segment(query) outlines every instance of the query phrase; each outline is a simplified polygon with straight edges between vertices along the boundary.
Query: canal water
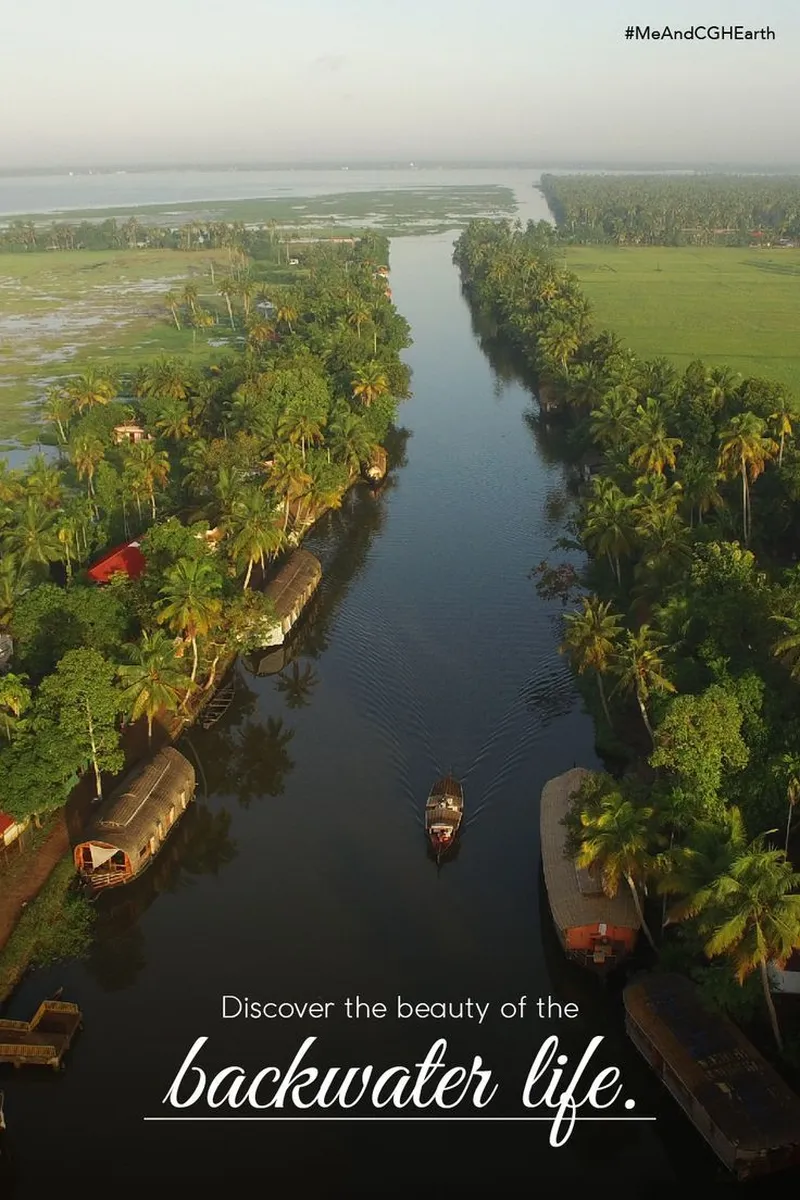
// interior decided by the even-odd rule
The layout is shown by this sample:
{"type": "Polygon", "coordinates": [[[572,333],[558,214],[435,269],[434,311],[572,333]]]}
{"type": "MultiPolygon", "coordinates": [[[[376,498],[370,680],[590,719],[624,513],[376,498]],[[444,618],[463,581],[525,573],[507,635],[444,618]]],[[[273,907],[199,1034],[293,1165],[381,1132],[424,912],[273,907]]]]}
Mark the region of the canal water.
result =
{"type": "MultiPolygon", "coordinates": [[[[451,261],[453,235],[399,239],[391,249],[393,298],[412,326],[413,399],[402,407],[391,478],[380,494],[356,489],[306,543],[325,564],[325,583],[288,655],[263,653],[238,665],[235,702],[217,727],[192,731],[181,746],[198,763],[198,797],[151,871],[123,893],[100,901],[96,942],[89,959],[30,974],[15,996],[9,1015],[24,1016],[58,987],[84,1011],[84,1028],[61,1073],[21,1071],[3,1079],[18,1198],[38,1200],[50,1183],[72,1181],[122,1195],[144,1186],[156,1198],[204,1182],[203,1197],[257,1184],[292,1196],[392,1195],[413,1185],[419,1194],[461,1195],[487,1166],[500,1191],[544,1181],[587,1187],[622,1183],[630,1196],[688,1179],[720,1183],[716,1161],[625,1041],[619,996],[563,961],[540,885],[538,803],[543,782],[574,764],[596,765],[592,732],[558,648],[560,605],[539,599],[529,573],[562,535],[568,498],[564,470],[536,424],[536,403],[471,315],[451,261]],[[261,1122],[147,1121],[171,1111],[161,1102],[195,1039],[208,1037],[199,1060],[209,1073],[237,1063],[251,1076],[268,1064],[285,1070],[306,1037],[316,1037],[307,1059],[313,1066],[415,1066],[437,1038],[447,1038],[447,1063],[466,1066],[479,1054],[499,1089],[484,1116],[519,1118],[525,1077],[540,1044],[554,1033],[574,1066],[595,1034],[604,1038],[587,1074],[613,1064],[621,1069],[625,1120],[581,1122],[563,1149],[550,1147],[548,1122],[334,1122],[282,1119],[278,1112],[261,1122]],[[424,800],[433,779],[450,769],[464,781],[467,814],[457,853],[439,868],[428,852],[423,827],[424,800]],[[334,1002],[328,1019],[222,1019],[223,995],[258,1001],[334,1002]],[[395,1017],[398,998],[409,1004],[471,1001],[491,1005],[486,1020],[395,1017]],[[387,1015],[347,1019],[343,1002],[355,998],[387,1005],[387,1015]],[[538,1016],[536,1001],[578,1004],[578,1017],[538,1016]],[[524,1018],[499,1013],[527,996],[524,1018]]],[[[199,1104],[182,1115],[232,1115],[199,1104]]],[[[375,1116],[368,1104],[351,1115],[375,1116]]]]}

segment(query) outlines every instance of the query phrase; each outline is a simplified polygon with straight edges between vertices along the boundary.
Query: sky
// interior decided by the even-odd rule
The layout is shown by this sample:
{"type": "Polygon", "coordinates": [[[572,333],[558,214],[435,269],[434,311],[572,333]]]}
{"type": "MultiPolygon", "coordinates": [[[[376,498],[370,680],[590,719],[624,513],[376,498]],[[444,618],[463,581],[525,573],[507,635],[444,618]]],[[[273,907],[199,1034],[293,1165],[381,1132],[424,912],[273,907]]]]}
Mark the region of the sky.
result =
{"type": "Polygon", "coordinates": [[[800,80],[800,3],[796,0],[422,0],[214,0],[140,0],[128,6],[93,0],[6,0],[0,34],[0,168],[143,163],[193,163],[510,160],[547,164],[652,162],[797,164],[800,160],[800,80]],[[629,23],[656,28],[722,24],[775,29],[776,41],[625,41],[624,29],[629,23]]]}

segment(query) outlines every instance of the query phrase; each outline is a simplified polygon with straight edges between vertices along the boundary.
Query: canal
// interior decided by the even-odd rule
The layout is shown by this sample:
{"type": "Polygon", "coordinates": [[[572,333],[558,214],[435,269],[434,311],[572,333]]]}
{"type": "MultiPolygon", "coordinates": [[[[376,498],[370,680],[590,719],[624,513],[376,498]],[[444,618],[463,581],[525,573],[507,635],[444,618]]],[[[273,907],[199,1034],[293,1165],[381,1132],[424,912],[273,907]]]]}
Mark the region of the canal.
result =
{"type": "Polygon", "coordinates": [[[391,257],[393,298],[412,326],[413,399],[402,407],[392,478],[378,495],[359,489],[306,542],[324,563],[325,582],[287,661],[256,654],[238,667],[236,700],[217,727],[193,731],[181,747],[198,761],[199,797],[154,867],[138,883],[99,904],[96,942],[88,960],[32,973],[15,996],[9,1015],[24,1016],[58,986],[83,1008],[86,1023],[63,1074],[20,1072],[3,1081],[19,1200],[39,1200],[48,1184],[70,1180],[120,1195],[147,1178],[153,1197],[204,1181],[214,1195],[246,1182],[298,1196],[388,1195],[416,1181],[443,1195],[461,1194],[487,1162],[502,1189],[541,1180],[653,1190],[654,1182],[721,1178],[709,1152],[634,1054],[623,1035],[620,1002],[562,959],[538,881],[538,798],[545,779],[575,764],[596,765],[591,727],[558,649],[560,605],[539,599],[529,573],[563,533],[567,498],[563,466],[542,448],[531,393],[504,363],[485,354],[451,260],[452,235],[395,240],[391,257]],[[202,1062],[209,1071],[240,1063],[250,1076],[271,1063],[285,1070],[306,1036],[317,1037],[309,1059],[315,1066],[415,1065],[439,1036],[448,1039],[447,1063],[468,1065],[480,1054],[499,1088],[486,1116],[520,1117],[523,1082],[539,1045],[554,1032],[574,1065],[594,1034],[605,1038],[588,1075],[617,1064],[637,1113],[658,1120],[581,1123],[563,1149],[549,1147],[547,1123],[267,1123],[150,1122],[194,1040],[207,1036],[202,1062]],[[467,814],[457,855],[438,869],[427,850],[422,821],[426,792],[437,775],[451,769],[464,781],[467,814]],[[223,994],[264,1001],[335,1001],[329,1019],[222,1020],[223,994]],[[492,1006],[485,1020],[394,1019],[397,997],[412,1004],[471,1000],[492,1006]],[[355,997],[389,1006],[387,1017],[346,1018],[343,1001],[355,997]],[[578,1003],[575,1019],[539,1018],[535,1000],[578,1003]],[[525,1019],[501,1017],[498,1006],[528,997],[525,1019]]]}

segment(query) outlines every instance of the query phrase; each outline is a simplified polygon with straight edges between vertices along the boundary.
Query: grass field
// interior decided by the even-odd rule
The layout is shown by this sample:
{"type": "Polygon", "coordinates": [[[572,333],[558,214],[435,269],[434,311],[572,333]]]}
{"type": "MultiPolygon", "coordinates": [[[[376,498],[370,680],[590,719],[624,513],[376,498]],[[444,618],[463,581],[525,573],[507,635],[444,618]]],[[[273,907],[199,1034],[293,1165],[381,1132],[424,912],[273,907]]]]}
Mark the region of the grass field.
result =
{"type": "MultiPolygon", "coordinates": [[[[36,437],[38,405],[48,384],[65,375],[78,373],[87,363],[110,362],[121,368],[134,367],[163,353],[182,355],[201,363],[219,355],[219,348],[200,335],[194,347],[191,329],[177,329],[162,299],[169,289],[180,290],[189,278],[198,286],[201,305],[223,314],[224,303],[211,286],[210,261],[217,263],[218,277],[228,272],[226,251],[183,252],[168,250],[122,250],[0,255],[0,444],[36,437]]],[[[211,342],[229,338],[231,331],[226,319],[209,333],[211,342]]]]}
{"type": "Polygon", "coordinates": [[[726,365],[743,376],[761,376],[780,381],[800,397],[800,252],[793,250],[730,249],[726,248],[600,247],[569,247],[566,251],[567,266],[577,275],[593,307],[597,323],[618,333],[625,343],[646,357],[666,357],[681,368],[697,357],[713,365],[726,365]]]}
{"type": "MultiPolygon", "coordinates": [[[[347,192],[310,197],[256,198],[134,205],[78,210],[60,210],[45,214],[20,214],[21,219],[32,220],[37,224],[48,224],[54,221],[104,220],[111,217],[123,222],[133,215],[144,224],[177,225],[192,221],[240,221],[246,223],[265,223],[272,220],[294,228],[324,224],[363,226],[368,225],[385,232],[415,232],[421,227],[448,228],[479,216],[499,217],[512,215],[516,209],[512,190],[501,185],[483,185],[347,192]]],[[[5,223],[12,217],[2,217],[5,223]]]]}

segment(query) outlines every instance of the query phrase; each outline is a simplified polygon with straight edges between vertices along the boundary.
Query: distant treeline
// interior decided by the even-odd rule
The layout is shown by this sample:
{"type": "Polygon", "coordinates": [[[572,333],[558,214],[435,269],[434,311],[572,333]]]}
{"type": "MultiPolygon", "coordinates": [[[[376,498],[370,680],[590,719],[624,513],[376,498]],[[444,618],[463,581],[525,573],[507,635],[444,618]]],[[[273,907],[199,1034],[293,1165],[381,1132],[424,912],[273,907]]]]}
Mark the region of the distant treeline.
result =
{"type": "Polygon", "coordinates": [[[281,229],[274,219],[257,228],[248,228],[241,222],[192,221],[173,228],[140,222],[134,215],[122,222],[112,218],[101,221],[83,220],[79,222],[56,221],[46,226],[30,220],[18,219],[0,228],[0,252],[11,253],[63,250],[174,249],[189,251],[237,247],[257,259],[266,260],[280,257],[281,249],[294,234],[281,229]]]}
{"type": "Polygon", "coordinates": [[[645,245],[708,245],[795,244],[800,241],[800,176],[766,177],[707,175],[685,177],[661,176],[547,175],[542,175],[541,188],[557,222],[561,240],[578,243],[603,243],[645,245]]]}

